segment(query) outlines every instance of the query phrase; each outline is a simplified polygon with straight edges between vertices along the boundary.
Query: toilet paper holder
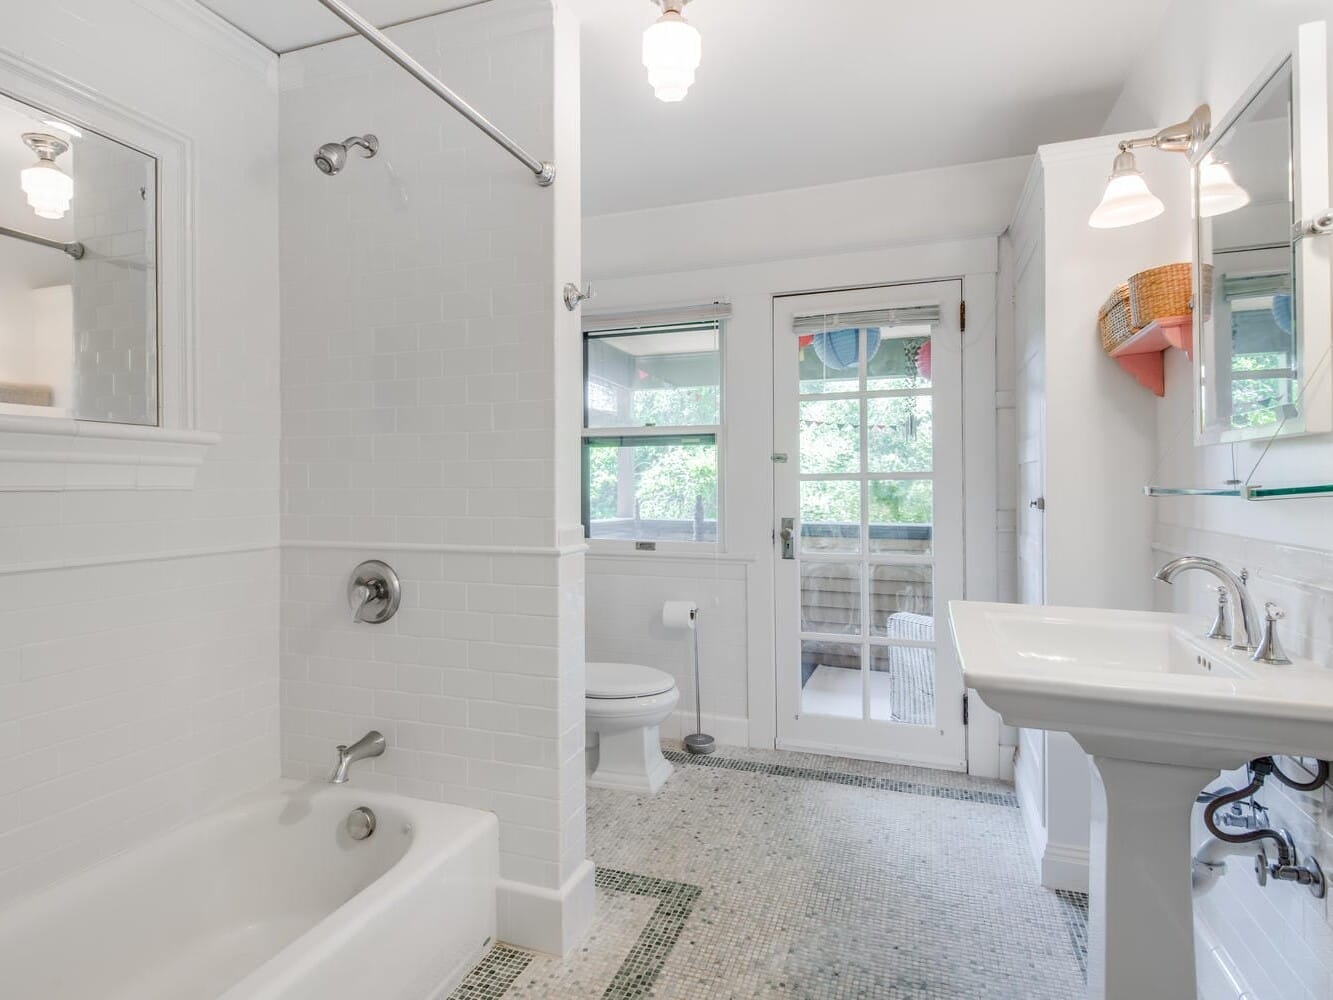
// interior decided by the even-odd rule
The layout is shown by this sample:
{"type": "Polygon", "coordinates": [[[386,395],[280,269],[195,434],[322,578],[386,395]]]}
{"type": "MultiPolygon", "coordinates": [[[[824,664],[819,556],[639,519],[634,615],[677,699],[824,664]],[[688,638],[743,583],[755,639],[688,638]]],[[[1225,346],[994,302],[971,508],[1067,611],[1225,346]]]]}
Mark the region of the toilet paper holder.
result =
{"type": "Polygon", "coordinates": [[[702,731],[700,672],[697,623],[700,609],[694,602],[671,601],[664,604],[662,614],[663,625],[669,628],[687,628],[691,632],[693,649],[694,687],[696,707],[696,731],[684,737],[683,743],[687,752],[698,755],[707,755],[715,750],[715,738],[702,731]]]}

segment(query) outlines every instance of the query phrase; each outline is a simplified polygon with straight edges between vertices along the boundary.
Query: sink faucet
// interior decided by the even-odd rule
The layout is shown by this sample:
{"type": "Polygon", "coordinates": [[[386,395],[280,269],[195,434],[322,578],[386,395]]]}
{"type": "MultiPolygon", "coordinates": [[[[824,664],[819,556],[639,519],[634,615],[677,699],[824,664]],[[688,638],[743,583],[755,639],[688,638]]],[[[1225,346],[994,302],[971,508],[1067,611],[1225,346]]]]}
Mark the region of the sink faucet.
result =
{"type": "Polygon", "coordinates": [[[1230,648],[1250,652],[1256,649],[1263,631],[1258,615],[1243,578],[1235,574],[1220,562],[1209,558],[1197,556],[1183,556],[1168,562],[1155,575],[1155,579],[1170,584],[1180,572],[1195,569],[1210,573],[1225,585],[1230,595],[1232,606],[1239,609],[1238,616],[1243,635],[1234,637],[1230,648]]]}
{"type": "Polygon", "coordinates": [[[382,755],[386,748],[386,740],[380,732],[372,730],[351,745],[337,745],[338,761],[336,767],[329,779],[330,783],[341,784],[347,782],[350,765],[356,761],[382,755]]]}

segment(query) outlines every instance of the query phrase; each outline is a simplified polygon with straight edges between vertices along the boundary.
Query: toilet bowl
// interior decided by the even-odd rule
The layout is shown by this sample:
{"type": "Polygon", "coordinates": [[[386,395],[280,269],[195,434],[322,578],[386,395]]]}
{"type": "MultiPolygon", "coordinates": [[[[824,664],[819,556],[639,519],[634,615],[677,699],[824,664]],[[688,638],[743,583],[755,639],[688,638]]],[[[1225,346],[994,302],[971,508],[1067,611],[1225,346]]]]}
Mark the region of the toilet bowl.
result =
{"type": "Polygon", "coordinates": [[[587,782],[591,786],[655,793],[674,770],[660,749],[659,725],[671,714],[680,698],[673,677],[663,671],[643,665],[623,663],[587,663],[585,708],[588,736],[588,759],[590,767],[587,782]]]}

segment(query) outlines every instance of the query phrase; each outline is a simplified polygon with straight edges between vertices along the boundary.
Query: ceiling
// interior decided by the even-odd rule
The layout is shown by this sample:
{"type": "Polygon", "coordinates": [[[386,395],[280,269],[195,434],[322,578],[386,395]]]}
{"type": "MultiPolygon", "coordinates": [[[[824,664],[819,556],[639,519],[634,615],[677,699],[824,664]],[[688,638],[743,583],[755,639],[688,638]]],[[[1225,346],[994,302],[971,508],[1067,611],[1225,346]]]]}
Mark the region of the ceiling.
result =
{"type": "MultiPolygon", "coordinates": [[[[583,22],[584,213],[594,215],[799,187],[1032,153],[1038,144],[1097,134],[1129,72],[1141,38],[1153,32],[1169,6],[1168,0],[1118,0],[1111,17],[1105,0],[953,0],[931,4],[869,0],[693,0],[685,12],[703,35],[703,63],[686,101],[671,106],[655,100],[640,62],[640,35],[655,16],[649,0],[569,0],[583,22]]],[[[313,0],[200,0],[275,51],[284,51],[347,34],[341,23],[313,0]]],[[[382,25],[479,2],[475,0],[352,0],[369,19],[382,25]]]]}

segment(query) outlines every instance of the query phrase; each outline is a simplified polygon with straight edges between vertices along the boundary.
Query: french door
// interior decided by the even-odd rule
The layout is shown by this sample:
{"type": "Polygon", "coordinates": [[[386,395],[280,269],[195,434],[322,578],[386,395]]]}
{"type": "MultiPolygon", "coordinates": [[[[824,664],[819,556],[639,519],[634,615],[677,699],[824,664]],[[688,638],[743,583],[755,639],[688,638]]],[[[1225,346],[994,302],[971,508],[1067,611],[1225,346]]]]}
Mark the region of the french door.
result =
{"type": "Polygon", "coordinates": [[[941,281],[775,298],[774,302],[775,448],[775,584],[778,746],[963,770],[966,766],[962,678],[948,630],[947,601],[964,597],[961,282],[941,281]]]}

